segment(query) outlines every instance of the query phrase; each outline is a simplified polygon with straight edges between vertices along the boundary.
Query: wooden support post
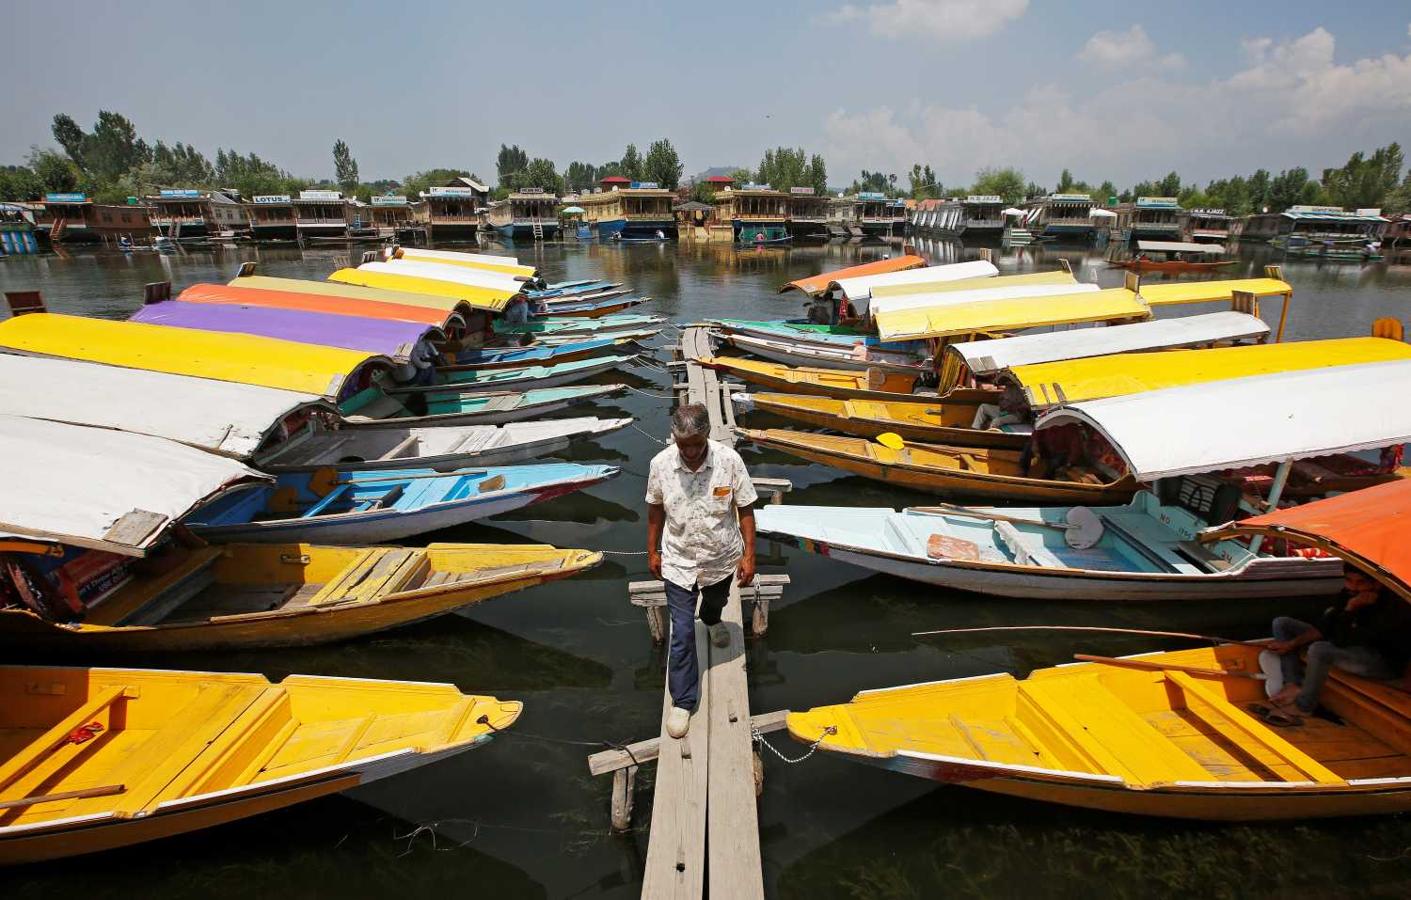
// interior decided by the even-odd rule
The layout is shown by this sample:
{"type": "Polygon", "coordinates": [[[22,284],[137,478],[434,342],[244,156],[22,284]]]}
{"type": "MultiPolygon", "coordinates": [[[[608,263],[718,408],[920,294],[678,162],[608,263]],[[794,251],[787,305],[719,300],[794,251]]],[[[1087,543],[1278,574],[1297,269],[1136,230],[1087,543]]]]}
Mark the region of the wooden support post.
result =
{"type": "Polygon", "coordinates": [[[632,765],[614,772],[611,805],[611,827],[616,832],[625,832],[630,830],[634,801],[635,778],[638,766],[632,765]]]}

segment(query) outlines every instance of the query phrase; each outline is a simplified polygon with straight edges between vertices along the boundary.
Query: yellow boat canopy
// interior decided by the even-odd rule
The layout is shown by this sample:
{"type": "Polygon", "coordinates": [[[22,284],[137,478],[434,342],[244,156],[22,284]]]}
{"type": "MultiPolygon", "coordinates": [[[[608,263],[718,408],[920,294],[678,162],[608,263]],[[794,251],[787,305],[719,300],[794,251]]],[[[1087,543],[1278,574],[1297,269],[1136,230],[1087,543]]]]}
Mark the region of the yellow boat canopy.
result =
{"type": "Polygon", "coordinates": [[[466,303],[475,308],[495,312],[502,312],[514,298],[523,294],[499,288],[473,286],[416,276],[402,275],[351,268],[342,268],[330,275],[328,280],[336,283],[396,291],[417,293],[453,299],[466,303]]]}
{"type": "Polygon", "coordinates": [[[394,365],[387,357],[368,353],[256,336],[37,312],[0,322],[0,347],[31,354],[90,361],[115,366],[295,391],[335,401],[366,387],[374,371],[394,365]]]}
{"type": "MultiPolygon", "coordinates": [[[[433,309],[445,311],[447,320],[453,315],[468,316],[473,309],[467,302],[453,298],[413,292],[390,290],[300,279],[253,275],[238,276],[229,282],[227,286],[334,297],[345,297],[433,309]]],[[[449,325],[448,320],[442,328],[449,325]]]]}
{"type": "Polygon", "coordinates": [[[1150,316],[1150,311],[1133,292],[1120,288],[1060,295],[1019,297],[916,309],[904,309],[878,312],[876,316],[879,335],[884,341],[893,341],[943,337],[987,331],[1005,331],[1045,326],[1094,322],[1143,320],[1150,316]]]}
{"type": "MultiPolygon", "coordinates": [[[[1335,366],[1411,359],[1411,344],[1384,338],[1361,337],[1250,346],[1122,354],[1013,367],[1005,374],[1021,387],[1033,409],[1045,409],[1056,405],[1230,379],[1335,366]]],[[[1258,404],[1261,398],[1250,396],[1249,403],[1258,404]]]]}
{"type": "Polygon", "coordinates": [[[398,247],[392,251],[391,258],[420,261],[459,266],[474,269],[480,269],[530,279],[537,277],[539,271],[531,266],[518,264],[514,258],[504,257],[502,262],[491,262],[481,255],[465,255],[447,252],[429,251],[418,248],[398,247]]]}
{"type": "Polygon", "coordinates": [[[1155,306],[1208,302],[1231,301],[1235,291],[1251,293],[1258,297],[1291,295],[1293,288],[1288,282],[1272,278],[1252,278],[1155,284],[1141,284],[1139,292],[1141,297],[1148,305],[1155,306]]]}
{"type": "Polygon", "coordinates": [[[1077,280],[1070,272],[1059,270],[1046,272],[1007,276],[971,278],[948,282],[929,282],[908,284],[878,285],[871,292],[874,299],[886,297],[925,293],[936,293],[977,289],[1000,288],[1036,285],[1076,284],[1077,280]]]}

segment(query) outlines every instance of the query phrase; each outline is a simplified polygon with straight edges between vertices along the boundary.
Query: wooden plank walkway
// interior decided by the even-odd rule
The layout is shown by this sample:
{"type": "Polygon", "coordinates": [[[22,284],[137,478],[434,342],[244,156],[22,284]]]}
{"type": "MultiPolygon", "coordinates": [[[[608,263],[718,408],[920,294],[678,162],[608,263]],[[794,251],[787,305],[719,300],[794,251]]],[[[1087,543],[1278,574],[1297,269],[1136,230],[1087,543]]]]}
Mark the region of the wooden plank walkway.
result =
{"type": "MultiPolygon", "coordinates": [[[[733,586],[722,617],[731,639],[724,649],[712,646],[700,621],[695,623],[698,658],[701,662],[701,696],[686,739],[677,741],[665,733],[665,718],[671,707],[670,694],[665,691],[652,819],[642,897],[699,900],[708,881],[711,896],[736,900],[763,900],[763,888],[750,717],[745,662],[742,605],[738,586],[733,586]]],[[[735,443],[733,410],[728,392],[714,372],[694,363],[713,354],[706,328],[687,328],[682,335],[681,354],[686,362],[685,401],[703,403],[710,414],[712,438],[731,447],[735,443]]]]}

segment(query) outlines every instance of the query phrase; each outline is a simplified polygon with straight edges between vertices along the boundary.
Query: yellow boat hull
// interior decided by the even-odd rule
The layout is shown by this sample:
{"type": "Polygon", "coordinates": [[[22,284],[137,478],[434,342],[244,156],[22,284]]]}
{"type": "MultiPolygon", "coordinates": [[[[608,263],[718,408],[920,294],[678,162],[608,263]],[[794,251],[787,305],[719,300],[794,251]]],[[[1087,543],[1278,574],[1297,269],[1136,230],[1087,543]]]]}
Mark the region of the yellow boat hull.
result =
{"type": "Polygon", "coordinates": [[[295,676],[273,685],[261,675],[142,670],[0,666],[0,865],[28,863],[113,849],[218,825],[366,784],[473,748],[515,722],[523,704],[461,693],[454,685],[295,676]]]}
{"type": "Polygon", "coordinates": [[[751,400],[756,410],[787,418],[818,428],[824,428],[862,437],[873,437],[890,432],[910,441],[932,442],[958,446],[988,447],[1015,450],[1022,449],[1028,441],[1028,435],[966,427],[973,421],[980,399],[952,399],[948,397],[924,402],[852,400],[779,393],[753,393],[751,400]]]}
{"type": "Polygon", "coordinates": [[[533,545],[474,545],[434,544],[424,550],[397,547],[337,548],[308,545],[231,545],[194,551],[183,564],[154,578],[138,579],[77,624],[53,623],[26,609],[0,609],[0,650],[72,653],[130,654],[180,651],[303,646],[344,641],[434,618],[488,599],[578,574],[599,564],[601,553],[533,545]],[[182,583],[196,579],[214,554],[214,584],[162,615],[149,612],[166,604],[164,598],[180,592],[182,583]],[[262,592],[278,604],[268,609],[250,610],[249,598],[260,599],[262,592]],[[394,567],[391,554],[409,554],[394,567]]]}
{"type": "Polygon", "coordinates": [[[794,367],[748,359],[728,357],[715,357],[698,360],[700,364],[760,386],[783,392],[847,399],[893,400],[911,395],[916,383],[915,377],[908,374],[876,370],[861,372],[805,367],[794,367]]]}
{"type": "Polygon", "coordinates": [[[1017,451],[913,444],[898,451],[860,438],[833,436],[783,430],[743,430],[741,436],[757,444],[878,481],[957,499],[984,499],[1045,504],[1107,505],[1127,502],[1140,486],[1132,479],[1097,484],[1026,477],[1022,475],[1017,451]]]}
{"type": "Polygon", "coordinates": [[[1386,685],[1335,671],[1320,700],[1343,721],[1309,717],[1299,728],[1275,728],[1264,723],[1251,708],[1264,701],[1263,682],[1248,676],[1259,671],[1257,647],[1227,645],[1036,670],[1022,681],[1005,674],[862,692],[848,703],[789,714],[787,725],[794,738],[866,763],[941,782],[1018,797],[1109,812],[1203,820],[1254,821],[1406,812],[1411,806],[1411,697],[1386,685]]]}

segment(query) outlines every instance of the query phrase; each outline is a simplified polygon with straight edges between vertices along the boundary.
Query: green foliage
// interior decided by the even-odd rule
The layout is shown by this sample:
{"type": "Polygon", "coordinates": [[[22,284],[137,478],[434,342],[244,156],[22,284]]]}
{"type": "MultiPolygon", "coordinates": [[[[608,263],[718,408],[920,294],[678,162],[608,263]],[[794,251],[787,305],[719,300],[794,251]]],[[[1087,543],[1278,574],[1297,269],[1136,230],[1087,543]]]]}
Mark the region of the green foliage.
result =
{"type": "Polygon", "coordinates": [[[44,183],[35,171],[27,166],[4,165],[0,167],[0,201],[9,200],[39,200],[45,191],[44,183]]]}
{"type": "Polygon", "coordinates": [[[28,161],[28,166],[40,181],[44,192],[70,192],[78,189],[82,175],[75,163],[68,157],[49,149],[36,148],[32,148],[28,161]]]}
{"type": "Polygon", "coordinates": [[[810,158],[803,147],[795,149],[780,147],[773,150],[765,150],[755,179],[760,183],[770,184],[776,190],[787,191],[793,187],[811,186],[820,194],[826,192],[826,169],[821,157],[815,154],[810,158]],[[824,184],[819,187],[820,179],[824,184]]]}
{"type": "Polygon", "coordinates": [[[983,168],[976,173],[976,181],[971,189],[971,193],[983,195],[999,195],[1006,204],[1014,204],[1024,199],[1030,188],[1038,188],[1040,194],[1043,189],[1031,183],[1026,184],[1022,171],[1012,167],[1002,168],[983,168]]]}
{"type": "Polygon", "coordinates": [[[1097,189],[1095,199],[1104,204],[1108,203],[1110,199],[1117,196],[1118,192],[1113,182],[1109,180],[1105,180],[1097,189]]]}
{"type": "Polygon", "coordinates": [[[1323,170],[1322,189],[1329,203],[1352,209],[1383,207],[1388,196],[1397,188],[1404,164],[1403,154],[1399,144],[1394,142],[1386,147],[1377,149],[1369,159],[1360,152],[1354,153],[1342,168],[1323,170]]]}
{"type": "Polygon", "coordinates": [[[445,168],[433,168],[408,175],[402,182],[400,191],[407,195],[410,199],[414,200],[431,186],[441,186],[453,179],[459,177],[475,177],[465,169],[445,168]]]}
{"type": "Polygon", "coordinates": [[[1279,172],[1270,182],[1268,196],[1268,205],[1271,212],[1281,212],[1294,205],[1312,203],[1316,203],[1321,192],[1318,184],[1311,180],[1306,169],[1301,166],[1279,172]]]}
{"type": "Polygon", "coordinates": [[[151,150],[137,134],[134,124],[121,114],[101,109],[92,133],[85,133],[70,116],[61,113],[55,116],[51,128],[53,135],[80,173],[83,181],[91,187],[103,185],[115,181],[139,166],[151,160],[151,150]]]}
{"type": "Polygon", "coordinates": [[[271,162],[264,160],[253,152],[243,156],[235,150],[218,149],[216,160],[214,178],[222,186],[236,189],[247,199],[260,194],[295,194],[308,185],[307,181],[295,178],[271,162]]]}
{"type": "Polygon", "coordinates": [[[678,187],[683,168],[676,150],[668,139],[661,139],[652,143],[641,167],[644,180],[658,183],[662,188],[674,190],[678,187]]]}
{"type": "Polygon", "coordinates": [[[855,180],[850,188],[852,193],[868,192],[883,193],[889,193],[890,184],[894,179],[894,175],[890,181],[886,174],[879,172],[873,172],[863,169],[859,179],[855,180]]]}
{"type": "Polygon", "coordinates": [[[360,180],[357,162],[352,156],[348,146],[341,138],[335,140],[333,147],[333,155],[336,181],[346,196],[353,194],[356,190],[360,180]]]}
{"type": "Polygon", "coordinates": [[[643,172],[642,159],[634,143],[628,143],[620,163],[620,175],[634,181],[643,180],[643,172]]]}
{"type": "Polygon", "coordinates": [[[746,184],[752,182],[754,178],[753,174],[747,169],[735,169],[729,176],[735,181],[734,187],[742,187],[746,184]]]}
{"type": "Polygon", "coordinates": [[[569,163],[564,172],[564,178],[565,188],[569,191],[586,191],[596,186],[601,177],[596,166],[592,164],[578,161],[574,161],[569,163]]]}
{"type": "Polygon", "coordinates": [[[809,171],[809,183],[820,196],[828,193],[826,164],[822,156],[814,153],[810,158],[809,171]]]}
{"type": "Polygon", "coordinates": [[[545,192],[554,193],[562,193],[562,181],[556,170],[554,163],[546,158],[534,158],[528,162],[523,171],[516,176],[512,176],[510,186],[511,190],[519,190],[529,187],[542,188],[545,192]]]}
{"type": "Polygon", "coordinates": [[[507,146],[502,144],[497,155],[497,184],[502,188],[511,187],[511,180],[527,168],[529,161],[527,153],[517,145],[507,146]]]}
{"type": "Polygon", "coordinates": [[[1411,169],[1406,175],[1398,186],[1386,196],[1383,207],[1384,212],[1392,214],[1401,213],[1411,213],[1411,169]]]}
{"type": "Polygon", "coordinates": [[[620,160],[613,160],[603,163],[597,167],[595,184],[605,178],[614,176],[619,177],[626,177],[620,160]]]}
{"type": "Polygon", "coordinates": [[[1068,193],[1073,192],[1075,181],[1070,169],[1064,168],[1061,173],[1058,184],[1055,189],[1055,193],[1068,193]]]}

